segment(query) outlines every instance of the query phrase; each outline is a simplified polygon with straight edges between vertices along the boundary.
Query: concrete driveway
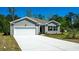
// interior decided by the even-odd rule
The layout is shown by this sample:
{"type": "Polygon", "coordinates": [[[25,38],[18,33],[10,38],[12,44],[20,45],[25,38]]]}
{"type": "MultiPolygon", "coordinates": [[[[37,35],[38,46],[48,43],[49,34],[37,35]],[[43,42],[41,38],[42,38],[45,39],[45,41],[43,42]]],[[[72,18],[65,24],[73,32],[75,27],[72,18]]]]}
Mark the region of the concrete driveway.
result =
{"type": "Polygon", "coordinates": [[[25,50],[30,51],[28,50],[33,51],[31,50],[36,51],[75,51],[79,50],[79,44],[66,41],[60,40],[53,38],[51,38],[39,35],[33,35],[27,36],[29,35],[22,35],[24,36],[20,35],[14,35],[14,37],[22,50],[24,51],[25,50]]]}

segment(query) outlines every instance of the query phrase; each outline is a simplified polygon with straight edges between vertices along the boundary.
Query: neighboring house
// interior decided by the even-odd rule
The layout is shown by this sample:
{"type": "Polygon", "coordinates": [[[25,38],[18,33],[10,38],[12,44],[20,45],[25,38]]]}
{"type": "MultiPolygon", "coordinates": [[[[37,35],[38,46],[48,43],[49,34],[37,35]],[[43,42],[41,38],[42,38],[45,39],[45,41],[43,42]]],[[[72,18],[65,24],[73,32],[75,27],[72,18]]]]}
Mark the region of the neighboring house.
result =
{"type": "MultiPolygon", "coordinates": [[[[12,35],[16,35],[17,33],[23,34],[27,34],[28,36],[30,32],[32,34],[30,35],[34,35],[37,34],[35,35],[40,34],[46,34],[44,33],[51,34],[59,34],[60,32],[60,23],[57,22],[53,20],[52,21],[48,21],[35,18],[25,17],[18,19],[14,21],[10,22],[10,34],[12,35]]],[[[20,34],[18,34],[18,35],[19,35],[20,34]]]]}

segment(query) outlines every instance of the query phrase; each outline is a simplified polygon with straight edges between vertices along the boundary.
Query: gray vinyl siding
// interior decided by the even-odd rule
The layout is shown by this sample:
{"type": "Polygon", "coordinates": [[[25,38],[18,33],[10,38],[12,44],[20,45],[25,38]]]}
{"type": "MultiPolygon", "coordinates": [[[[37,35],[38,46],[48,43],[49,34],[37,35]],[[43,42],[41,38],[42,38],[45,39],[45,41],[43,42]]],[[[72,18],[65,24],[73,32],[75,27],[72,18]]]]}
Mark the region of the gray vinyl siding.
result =
{"type": "Polygon", "coordinates": [[[38,34],[40,33],[40,27],[38,26],[36,26],[36,30],[35,33],[38,34]]]}
{"type": "Polygon", "coordinates": [[[13,35],[14,33],[14,27],[11,23],[10,28],[10,35],[13,35]]]}
{"type": "Polygon", "coordinates": [[[14,26],[17,26],[15,27],[19,26],[23,26],[24,27],[26,23],[26,26],[35,26],[35,24],[33,24],[33,23],[26,20],[21,20],[23,21],[20,21],[14,24],[14,26]]]}
{"type": "MultiPolygon", "coordinates": [[[[40,25],[37,25],[37,24],[33,22],[28,20],[29,19],[25,19],[21,20],[17,21],[19,22],[15,22],[11,24],[10,25],[10,34],[13,35],[14,35],[14,28],[17,27],[26,27],[29,28],[27,27],[34,28],[35,28],[35,34],[40,34],[40,25]]],[[[59,26],[57,25],[59,24],[52,23],[48,23],[50,24],[46,24],[45,27],[45,33],[52,34],[59,34],[60,32],[60,24],[59,26]],[[48,31],[48,26],[57,26],[59,27],[57,28],[57,31],[48,31]]]]}
{"type": "Polygon", "coordinates": [[[19,27],[25,27],[35,28],[35,34],[39,34],[39,26],[38,26],[35,24],[27,20],[24,20],[14,23],[14,25],[11,24],[10,27],[10,34],[13,35],[14,35],[14,28],[19,27]],[[25,25],[26,23],[26,26],[25,25]]]}

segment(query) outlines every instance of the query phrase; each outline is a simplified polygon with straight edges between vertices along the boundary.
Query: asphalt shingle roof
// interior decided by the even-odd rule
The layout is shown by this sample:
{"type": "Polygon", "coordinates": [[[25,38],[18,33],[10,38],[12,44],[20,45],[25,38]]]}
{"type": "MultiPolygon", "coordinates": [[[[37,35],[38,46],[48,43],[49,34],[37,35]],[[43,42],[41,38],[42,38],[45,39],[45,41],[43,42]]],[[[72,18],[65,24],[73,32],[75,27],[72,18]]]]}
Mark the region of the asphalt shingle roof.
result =
{"type": "Polygon", "coordinates": [[[56,24],[60,24],[60,23],[53,20],[51,21],[44,20],[36,18],[27,17],[23,17],[23,18],[18,19],[11,22],[10,21],[11,24],[19,21],[25,19],[30,20],[39,24],[47,24],[51,22],[55,22],[56,24]]]}

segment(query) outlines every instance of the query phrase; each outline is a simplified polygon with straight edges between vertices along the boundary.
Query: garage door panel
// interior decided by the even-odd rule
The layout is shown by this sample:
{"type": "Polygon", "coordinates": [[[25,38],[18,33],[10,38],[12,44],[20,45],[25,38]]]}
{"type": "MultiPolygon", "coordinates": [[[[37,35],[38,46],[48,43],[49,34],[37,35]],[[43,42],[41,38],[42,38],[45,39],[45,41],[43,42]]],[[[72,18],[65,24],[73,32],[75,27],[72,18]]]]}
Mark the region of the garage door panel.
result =
{"type": "Polygon", "coordinates": [[[14,30],[14,35],[35,35],[35,27],[15,27],[14,30]]]}

